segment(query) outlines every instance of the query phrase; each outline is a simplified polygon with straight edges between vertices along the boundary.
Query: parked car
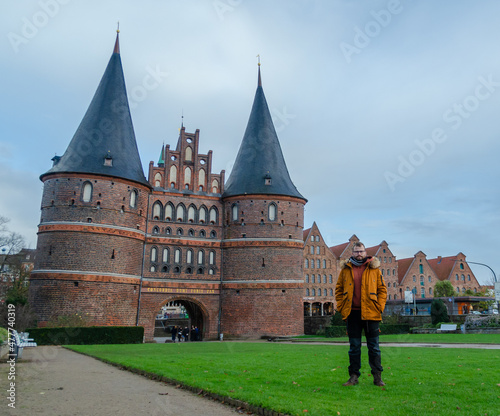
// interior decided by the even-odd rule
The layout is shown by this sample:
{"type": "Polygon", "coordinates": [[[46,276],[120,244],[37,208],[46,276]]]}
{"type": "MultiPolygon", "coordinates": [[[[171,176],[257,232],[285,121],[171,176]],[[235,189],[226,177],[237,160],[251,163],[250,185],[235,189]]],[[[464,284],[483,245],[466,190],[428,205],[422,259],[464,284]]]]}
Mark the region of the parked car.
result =
{"type": "Polygon", "coordinates": [[[482,313],[478,311],[472,311],[470,313],[475,315],[479,315],[482,313]]]}

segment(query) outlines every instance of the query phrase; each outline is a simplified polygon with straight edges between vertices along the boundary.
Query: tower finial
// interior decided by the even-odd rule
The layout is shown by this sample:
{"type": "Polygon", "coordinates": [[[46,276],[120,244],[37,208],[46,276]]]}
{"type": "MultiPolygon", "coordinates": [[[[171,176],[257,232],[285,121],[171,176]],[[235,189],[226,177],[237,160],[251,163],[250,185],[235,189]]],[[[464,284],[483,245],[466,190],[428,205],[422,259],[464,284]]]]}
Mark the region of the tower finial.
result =
{"type": "Polygon", "coordinates": [[[115,44],[113,53],[115,53],[120,54],[119,41],[119,34],[120,30],[119,29],[119,22],[117,22],[117,31],[116,29],[117,34],[115,44]]]}
{"type": "Polygon", "coordinates": [[[261,63],[260,62],[260,55],[259,53],[256,57],[258,58],[258,86],[262,86],[261,78],[260,67],[261,63]]]}

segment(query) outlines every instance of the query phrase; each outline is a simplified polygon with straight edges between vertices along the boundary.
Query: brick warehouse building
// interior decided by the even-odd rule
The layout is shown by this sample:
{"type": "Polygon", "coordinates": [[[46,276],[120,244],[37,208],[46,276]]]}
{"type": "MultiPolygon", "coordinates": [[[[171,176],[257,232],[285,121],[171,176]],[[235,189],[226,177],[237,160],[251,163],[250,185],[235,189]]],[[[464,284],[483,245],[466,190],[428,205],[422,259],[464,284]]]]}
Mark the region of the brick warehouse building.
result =
{"type": "Polygon", "coordinates": [[[212,152],[199,154],[199,131],[188,133],[182,126],[175,150],[163,146],[157,166],[151,161],[147,180],[144,175],[130,115],[117,35],[114,51],[89,107],[63,156],[54,156],[52,168],[40,176],[44,185],[38,234],[36,263],[31,275],[30,300],[38,316],[40,327],[55,317],[80,312],[89,315],[91,325],[144,325],[146,339],[153,339],[156,316],[164,304],[182,305],[189,315],[191,324],[200,328],[205,339],[214,339],[220,334],[237,337],[258,337],[264,335],[296,335],[304,332],[303,303],[303,230],[305,198],[299,193],[291,181],[263,92],[259,67],[257,90],[247,126],[231,175],[225,184],[225,172],[212,173],[212,152]]]}

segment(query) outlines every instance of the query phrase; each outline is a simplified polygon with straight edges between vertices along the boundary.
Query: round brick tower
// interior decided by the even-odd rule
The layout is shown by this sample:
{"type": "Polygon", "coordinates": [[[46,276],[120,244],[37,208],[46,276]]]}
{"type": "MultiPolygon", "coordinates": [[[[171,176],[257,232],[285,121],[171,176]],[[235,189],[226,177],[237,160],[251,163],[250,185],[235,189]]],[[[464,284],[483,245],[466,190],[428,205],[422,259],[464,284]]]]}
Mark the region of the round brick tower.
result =
{"type": "Polygon", "coordinates": [[[303,230],[305,198],[299,193],[291,181],[263,91],[259,64],[258,85],[248,124],[232,171],[222,196],[224,214],[223,261],[223,275],[221,291],[221,332],[226,336],[242,337],[287,336],[302,334],[304,330],[302,299],[303,293],[303,230]]]}
{"type": "Polygon", "coordinates": [[[36,265],[31,275],[30,300],[42,326],[52,319],[80,314],[90,323],[101,325],[132,325],[136,323],[149,192],[151,188],[143,173],[129,109],[117,35],[114,51],[89,108],[63,156],[54,158],[52,168],[40,177],[44,184],[38,235],[36,265]]]}

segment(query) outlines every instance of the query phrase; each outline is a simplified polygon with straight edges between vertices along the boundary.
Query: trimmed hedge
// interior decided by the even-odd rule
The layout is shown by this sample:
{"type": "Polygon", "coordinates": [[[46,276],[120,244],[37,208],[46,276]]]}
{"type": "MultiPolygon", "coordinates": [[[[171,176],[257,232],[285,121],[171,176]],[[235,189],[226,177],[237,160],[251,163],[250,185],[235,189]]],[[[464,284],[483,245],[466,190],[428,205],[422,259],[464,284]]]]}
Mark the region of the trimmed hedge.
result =
{"type": "Polygon", "coordinates": [[[105,344],[127,344],[142,343],[144,336],[144,328],[135,326],[131,327],[119,326],[92,326],[90,327],[70,327],[32,328],[25,331],[29,333],[30,338],[33,338],[38,345],[82,345],[105,344]]]}
{"type": "MultiPolygon", "coordinates": [[[[395,334],[408,334],[410,331],[410,326],[407,324],[386,324],[380,323],[380,335],[395,334]]],[[[346,325],[342,326],[332,326],[325,328],[325,337],[343,337],[347,336],[346,325]]]]}

